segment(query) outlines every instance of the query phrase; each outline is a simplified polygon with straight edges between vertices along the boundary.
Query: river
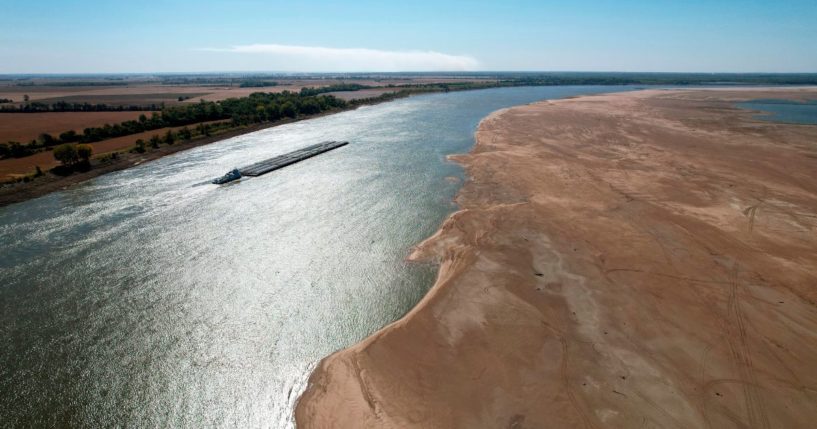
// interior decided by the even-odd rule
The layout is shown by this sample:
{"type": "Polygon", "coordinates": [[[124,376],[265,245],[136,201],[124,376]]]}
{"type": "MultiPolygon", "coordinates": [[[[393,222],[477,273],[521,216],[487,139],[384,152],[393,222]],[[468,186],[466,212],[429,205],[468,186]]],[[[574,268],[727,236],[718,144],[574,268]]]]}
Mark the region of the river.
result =
{"type": "Polygon", "coordinates": [[[434,282],[436,267],[404,262],[412,245],[431,235],[456,206],[451,202],[461,184],[462,168],[445,160],[447,154],[467,152],[474,143],[473,134],[479,121],[493,110],[540,100],[600,92],[621,91],[621,87],[530,87],[494,89],[418,96],[272,128],[184,151],[140,166],[98,177],[73,188],[0,209],[0,426],[97,427],[291,427],[293,405],[304,388],[311,369],[325,355],[356,342],[407,312],[434,282]],[[240,166],[324,140],[349,140],[349,145],[260,177],[222,186],[198,184],[240,166]]]}

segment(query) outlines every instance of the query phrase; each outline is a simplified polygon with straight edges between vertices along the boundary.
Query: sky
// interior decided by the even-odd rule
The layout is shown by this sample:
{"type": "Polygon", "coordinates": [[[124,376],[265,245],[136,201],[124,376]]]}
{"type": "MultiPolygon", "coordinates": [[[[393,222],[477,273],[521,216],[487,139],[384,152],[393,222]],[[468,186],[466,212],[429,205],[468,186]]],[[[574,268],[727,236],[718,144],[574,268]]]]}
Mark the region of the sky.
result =
{"type": "Polygon", "coordinates": [[[67,0],[0,0],[0,14],[4,29],[0,33],[0,73],[108,73],[250,71],[293,72],[494,71],[653,71],[676,72],[817,72],[817,0],[626,0],[452,1],[440,0],[380,1],[143,0],[139,1],[67,0]]]}

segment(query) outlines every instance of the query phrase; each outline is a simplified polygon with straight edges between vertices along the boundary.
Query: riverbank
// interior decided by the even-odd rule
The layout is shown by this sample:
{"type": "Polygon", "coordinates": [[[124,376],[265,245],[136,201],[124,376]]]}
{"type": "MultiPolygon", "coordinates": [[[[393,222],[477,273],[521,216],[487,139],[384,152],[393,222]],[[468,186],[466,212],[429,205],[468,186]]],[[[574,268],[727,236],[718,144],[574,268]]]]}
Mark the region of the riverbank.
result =
{"type": "Polygon", "coordinates": [[[157,148],[141,153],[127,152],[118,152],[115,158],[107,157],[103,160],[98,158],[93,160],[93,166],[89,171],[77,172],[67,176],[60,176],[49,172],[33,181],[0,185],[0,207],[7,205],[24,201],[67,188],[105,174],[125,169],[161,158],[171,154],[261,130],[307,119],[311,119],[338,112],[328,112],[321,114],[297,119],[251,125],[226,131],[215,135],[197,138],[189,141],[180,141],[172,145],[162,145],[157,148]]]}
{"type": "MultiPolygon", "coordinates": [[[[502,87],[527,86],[553,86],[556,81],[548,80],[522,80],[487,81],[443,83],[425,85],[382,87],[375,93],[366,93],[377,96],[360,98],[349,96],[341,98],[353,100],[345,107],[311,115],[271,122],[265,122],[217,131],[211,136],[195,136],[191,141],[181,142],[183,146],[155,150],[151,149],[141,154],[133,154],[121,148],[129,138],[133,145],[140,136],[145,141],[148,135],[153,136],[169,130],[173,131],[196,126],[200,124],[167,128],[91,143],[97,153],[91,164],[93,168],[80,174],[65,176],[53,174],[49,171],[48,165],[57,165],[47,151],[38,153],[29,157],[7,159],[0,161],[14,163],[6,172],[13,171],[12,179],[0,183],[0,207],[44,195],[110,172],[116,171],[156,159],[171,153],[279,125],[345,111],[367,105],[373,105],[415,95],[438,92],[461,91],[502,87]],[[117,147],[100,154],[97,149],[105,146],[117,147]],[[35,167],[41,167],[46,173],[41,176],[35,175],[35,167]]],[[[636,84],[638,80],[619,79],[613,80],[613,84],[620,85],[636,84]]],[[[573,82],[587,84],[597,82],[591,79],[573,82]]],[[[567,84],[573,81],[567,80],[560,84],[567,84]]]]}
{"type": "Polygon", "coordinates": [[[436,285],[410,313],[358,344],[325,358],[314,372],[294,414],[299,427],[719,427],[731,425],[754,427],[808,427],[817,415],[812,395],[817,383],[817,319],[817,235],[817,183],[817,127],[761,122],[733,103],[755,98],[817,98],[815,89],[746,89],[738,90],[654,90],[542,102],[496,112],[481,122],[471,154],[454,157],[471,176],[457,198],[461,210],[450,217],[435,235],[416,247],[411,259],[440,262],[436,285]]]}
{"type": "MultiPolygon", "coordinates": [[[[161,136],[169,131],[177,134],[180,129],[195,129],[201,125],[213,125],[219,122],[224,123],[228,121],[214,121],[149,131],[143,133],[99,141],[91,144],[95,152],[104,147],[109,147],[107,151],[99,153],[92,158],[89,170],[64,176],[51,171],[51,167],[59,165],[48,150],[26,157],[0,160],[0,163],[10,163],[7,170],[14,171],[14,179],[0,184],[0,207],[57,191],[107,173],[120,170],[187,149],[276,126],[355,109],[364,106],[377,104],[415,95],[438,92],[461,91],[492,88],[501,85],[497,82],[470,82],[453,84],[434,84],[423,86],[394,87],[373,97],[354,98],[342,107],[329,110],[318,113],[235,127],[215,128],[210,135],[194,135],[192,139],[184,140],[176,136],[177,144],[150,148],[141,153],[134,153],[128,150],[133,148],[138,138],[147,141],[150,136],[161,136]],[[41,167],[45,174],[35,174],[41,167]]],[[[5,169],[0,166],[0,173],[5,169]]]]}
{"type": "Polygon", "coordinates": [[[197,139],[186,142],[179,142],[173,145],[163,145],[156,149],[144,153],[118,152],[116,158],[109,158],[103,161],[96,159],[92,169],[82,172],[76,172],[67,176],[60,176],[50,173],[31,182],[11,184],[0,186],[0,207],[11,204],[24,201],[64,189],[102,175],[132,167],[147,162],[178,152],[271,127],[284,124],[277,123],[273,124],[260,124],[239,129],[227,131],[221,134],[197,139]]]}

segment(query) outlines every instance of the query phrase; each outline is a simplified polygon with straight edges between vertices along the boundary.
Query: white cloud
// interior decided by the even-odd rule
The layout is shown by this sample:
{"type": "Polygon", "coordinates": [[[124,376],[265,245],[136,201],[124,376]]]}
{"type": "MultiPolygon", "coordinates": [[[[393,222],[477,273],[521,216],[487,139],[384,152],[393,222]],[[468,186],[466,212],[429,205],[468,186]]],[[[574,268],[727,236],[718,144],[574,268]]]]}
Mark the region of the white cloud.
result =
{"type": "Polygon", "coordinates": [[[265,56],[268,60],[269,70],[294,71],[343,71],[347,72],[362,71],[465,71],[477,69],[478,61],[471,56],[452,55],[431,51],[389,51],[361,48],[335,48],[271,44],[252,44],[235,46],[224,49],[203,49],[209,51],[227,52],[265,56]]]}

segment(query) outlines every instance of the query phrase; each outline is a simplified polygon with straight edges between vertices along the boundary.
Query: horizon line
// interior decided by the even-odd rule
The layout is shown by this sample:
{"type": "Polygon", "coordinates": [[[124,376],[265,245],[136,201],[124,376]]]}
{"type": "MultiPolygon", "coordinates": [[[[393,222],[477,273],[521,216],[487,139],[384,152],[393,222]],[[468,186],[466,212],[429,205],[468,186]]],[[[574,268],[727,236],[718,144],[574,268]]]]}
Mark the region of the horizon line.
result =
{"type": "Polygon", "coordinates": [[[545,74],[568,73],[601,74],[681,74],[716,75],[817,75],[817,71],[715,71],[631,71],[609,70],[492,70],[470,71],[288,71],[258,70],[223,70],[219,71],[150,71],[130,72],[126,71],[108,72],[0,72],[0,76],[86,76],[129,75],[133,76],[144,75],[181,75],[236,74],[300,75],[355,75],[378,74],[394,75],[409,74],[477,75],[482,74],[545,74]]]}

